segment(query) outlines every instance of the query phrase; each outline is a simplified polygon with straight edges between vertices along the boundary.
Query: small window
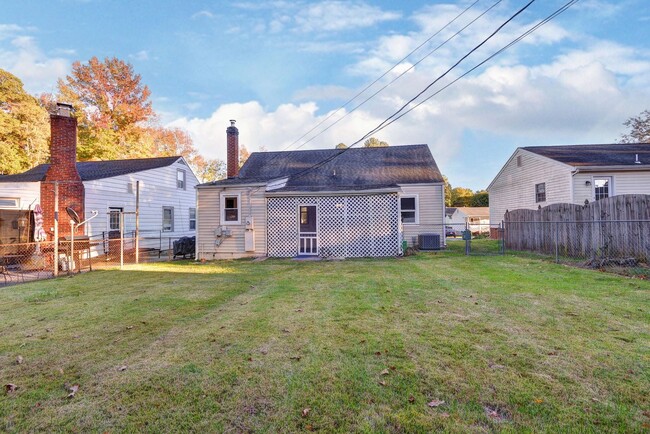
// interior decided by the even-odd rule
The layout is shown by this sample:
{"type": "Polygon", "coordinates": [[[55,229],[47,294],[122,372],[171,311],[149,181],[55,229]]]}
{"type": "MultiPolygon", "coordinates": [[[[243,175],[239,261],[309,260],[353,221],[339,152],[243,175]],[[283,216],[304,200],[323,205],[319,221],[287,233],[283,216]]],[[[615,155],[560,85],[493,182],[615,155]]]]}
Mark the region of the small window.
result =
{"type": "Polygon", "coordinates": [[[537,203],[546,201],[546,196],[545,183],[540,183],[535,185],[535,189],[536,201],[537,203]]]}
{"type": "Polygon", "coordinates": [[[224,215],[226,221],[239,221],[238,204],[238,197],[234,197],[226,197],[225,200],[224,215]]]}
{"type": "Polygon", "coordinates": [[[113,231],[116,230],[120,230],[120,216],[123,210],[123,208],[111,207],[109,209],[109,230],[113,231]]]}
{"type": "Polygon", "coordinates": [[[185,190],[186,186],[186,174],[185,170],[179,169],[177,171],[177,188],[185,190]]]}
{"type": "Polygon", "coordinates": [[[196,228],[196,208],[189,208],[189,229],[191,230],[195,230],[196,228]]]}
{"type": "Polygon", "coordinates": [[[594,196],[595,200],[599,200],[607,198],[611,196],[611,189],[612,181],[611,177],[603,177],[599,178],[594,178],[594,196]]]}
{"type": "Polygon", "coordinates": [[[17,209],[19,208],[19,199],[17,198],[0,198],[0,208],[4,208],[17,209]]]}
{"type": "Polygon", "coordinates": [[[162,232],[174,232],[174,207],[163,207],[163,213],[162,232]]]}
{"type": "Polygon", "coordinates": [[[402,223],[417,223],[417,202],[416,197],[400,197],[400,209],[401,219],[402,223]]]}

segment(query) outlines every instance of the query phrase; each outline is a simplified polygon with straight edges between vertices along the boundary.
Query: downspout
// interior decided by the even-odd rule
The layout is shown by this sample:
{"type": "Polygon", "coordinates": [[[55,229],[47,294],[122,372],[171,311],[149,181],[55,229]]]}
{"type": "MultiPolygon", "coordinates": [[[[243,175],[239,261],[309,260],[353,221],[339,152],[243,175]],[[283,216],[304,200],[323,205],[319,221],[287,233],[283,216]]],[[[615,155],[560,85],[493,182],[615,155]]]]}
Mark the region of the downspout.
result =
{"type": "Polygon", "coordinates": [[[570,172],[570,203],[575,203],[575,191],[574,176],[580,173],[580,169],[579,168],[575,168],[574,170],[570,172]]]}

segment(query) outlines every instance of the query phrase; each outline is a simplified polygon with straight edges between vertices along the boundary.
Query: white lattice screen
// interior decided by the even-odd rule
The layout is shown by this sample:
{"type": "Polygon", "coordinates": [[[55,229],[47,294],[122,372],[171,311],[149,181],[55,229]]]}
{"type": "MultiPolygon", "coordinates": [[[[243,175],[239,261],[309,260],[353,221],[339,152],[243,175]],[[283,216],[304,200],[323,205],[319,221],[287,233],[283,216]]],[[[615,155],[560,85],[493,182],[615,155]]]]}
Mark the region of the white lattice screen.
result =
{"type": "Polygon", "coordinates": [[[324,257],[362,257],[395,256],[401,253],[401,226],[399,222],[398,199],[396,193],[364,196],[297,197],[269,198],[267,203],[268,209],[268,255],[272,257],[292,257],[298,255],[298,206],[312,204],[317,206],[318,254],[324,257]]]}

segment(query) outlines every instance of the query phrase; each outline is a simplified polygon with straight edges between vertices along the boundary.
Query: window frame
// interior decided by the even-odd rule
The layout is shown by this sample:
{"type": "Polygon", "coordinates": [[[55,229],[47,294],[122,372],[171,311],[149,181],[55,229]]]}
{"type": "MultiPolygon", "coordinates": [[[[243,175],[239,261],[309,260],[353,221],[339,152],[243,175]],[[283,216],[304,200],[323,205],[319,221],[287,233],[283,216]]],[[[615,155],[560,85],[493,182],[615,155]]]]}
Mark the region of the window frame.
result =
{"type": "Polygon", "coordinates": [[[596,201],[608,198],[614,196],[613,186],[614,182],[613,176],[592,176],[592,197],[594,201],[596,201]],[[596,189],[597,188],[596,183],[597,180],[607,180],[608,183],[607,188],[607,196],[598,198],[597,196],[596,189]]]}
{"type": "Polygon", "coordinates": [[[189,230],[196,230],[196,208],[191,206],[188,210],[189,224],[189,230]]]}
{"type": "Polygon", "coordinates": [[[535,184],[535,203],[539,203],[546,202],[546,192],[547,194],[546,187],[546,182],[541,182],[543,183],[539,183],[535,184]],[[543,188],[543,192],[539,192],[539,188],[541,185],[543,188]],[[544,196],[539,196],[542,195],[544,196]]]}
{"type": "Polygon", "coordinates": [[[399,210],[400,222],[404,225],[419,225],[419,196],[416,194],[405,194],[399,196],[399,210]],[[402,209],[402,199],[414,199],[414,209],[402,209]],[[405,222],[403,218],[403,212],[414,212],[414,222],[405,222]]]}
{"type": "Polygon", "coordinates": [[[12,197],[0,197],[0,200],[7,201],[13,201],[14,205],[12,206],[6,205],[8,206],[0,205],[0,209],[20,209],[20,198],[12,197]]]}
{"type": "MultiPolygon", "coordinates": [[[[220,219],[221,225],[240,225],[241,223],[242,206],[241,199],[241,193],[221,193],[220,198],[220,219]],[[226,220],[225,216],[226,212],[225,204],[227,198],[237,198],[237,220],[226,220]]],[[[228,209],[233,209],[232,207],[228,209]]]]}
{"type": "Polygon", "coordinates": [[[163,206],[162,209],[162,229],[161,227],[162,232],[174,232],[174,223],[175,218],[174,211],[174,207],[172,206],[163,206]],[[171,213],[171,220],[170,229],[165,229],[165,211],[170,209],[171,213]]]}
{"type": "Polygon", "coordinates": [[[120,231],[120,224],[121,222],[120,215],[123,211],[123,207],[117,207],[109,206],[108,209],[108,230],[111,231],[120,231]],[[112,218],[115,213],[117,216],[117,227],[113,227],[112,224],[112,218]]]}
{"type": "Polygon", "coordinates": [[[176,188],[179,189],[186,190],[186,184],[187,186],[186,179],[187,181],[186,171],[183,169],[177,169],[176,184],[176,188]],[[179,179],[179,174],[182,174],[182,180],[179,179]],[[179,185],[180,182],[183,185],[179,185]]]}

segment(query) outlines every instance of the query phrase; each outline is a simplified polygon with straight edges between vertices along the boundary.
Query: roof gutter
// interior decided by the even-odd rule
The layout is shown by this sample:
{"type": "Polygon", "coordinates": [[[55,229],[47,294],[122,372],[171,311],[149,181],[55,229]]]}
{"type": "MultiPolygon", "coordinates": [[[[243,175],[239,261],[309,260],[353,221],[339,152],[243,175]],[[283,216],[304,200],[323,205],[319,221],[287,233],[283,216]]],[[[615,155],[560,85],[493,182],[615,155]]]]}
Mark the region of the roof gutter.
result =
{"type": "Polygon", "coordinates": [[[254,187],[258,187],[265,186],[267,183],[253,183],[231,184],[213,184],[209,183],[207,184],[200,184],[195,186],[196,189],[222,188],[237,188],[254,187]]]}
{"type": "Polygon", "coordinates": [[[616,171],[620,172],[637,171],[650,171],[650,165],[637,165],[633,166],[625,165],[612,165],[610,166],[578,166],[572,171],[572,175],[584,172],[593,172],[616,171]]]}
{"type": "Polygon", "coordinates": [[[302,196],[327,196],[354,195],[358,196],[363,195],[397,193],[403,191],[398,186],[393,188],[389,188],[362,190],[350,190],[328,191],[268,191],[265,193],[265,197],[285,197],[289,196],[293,197],[302,196]]]}

